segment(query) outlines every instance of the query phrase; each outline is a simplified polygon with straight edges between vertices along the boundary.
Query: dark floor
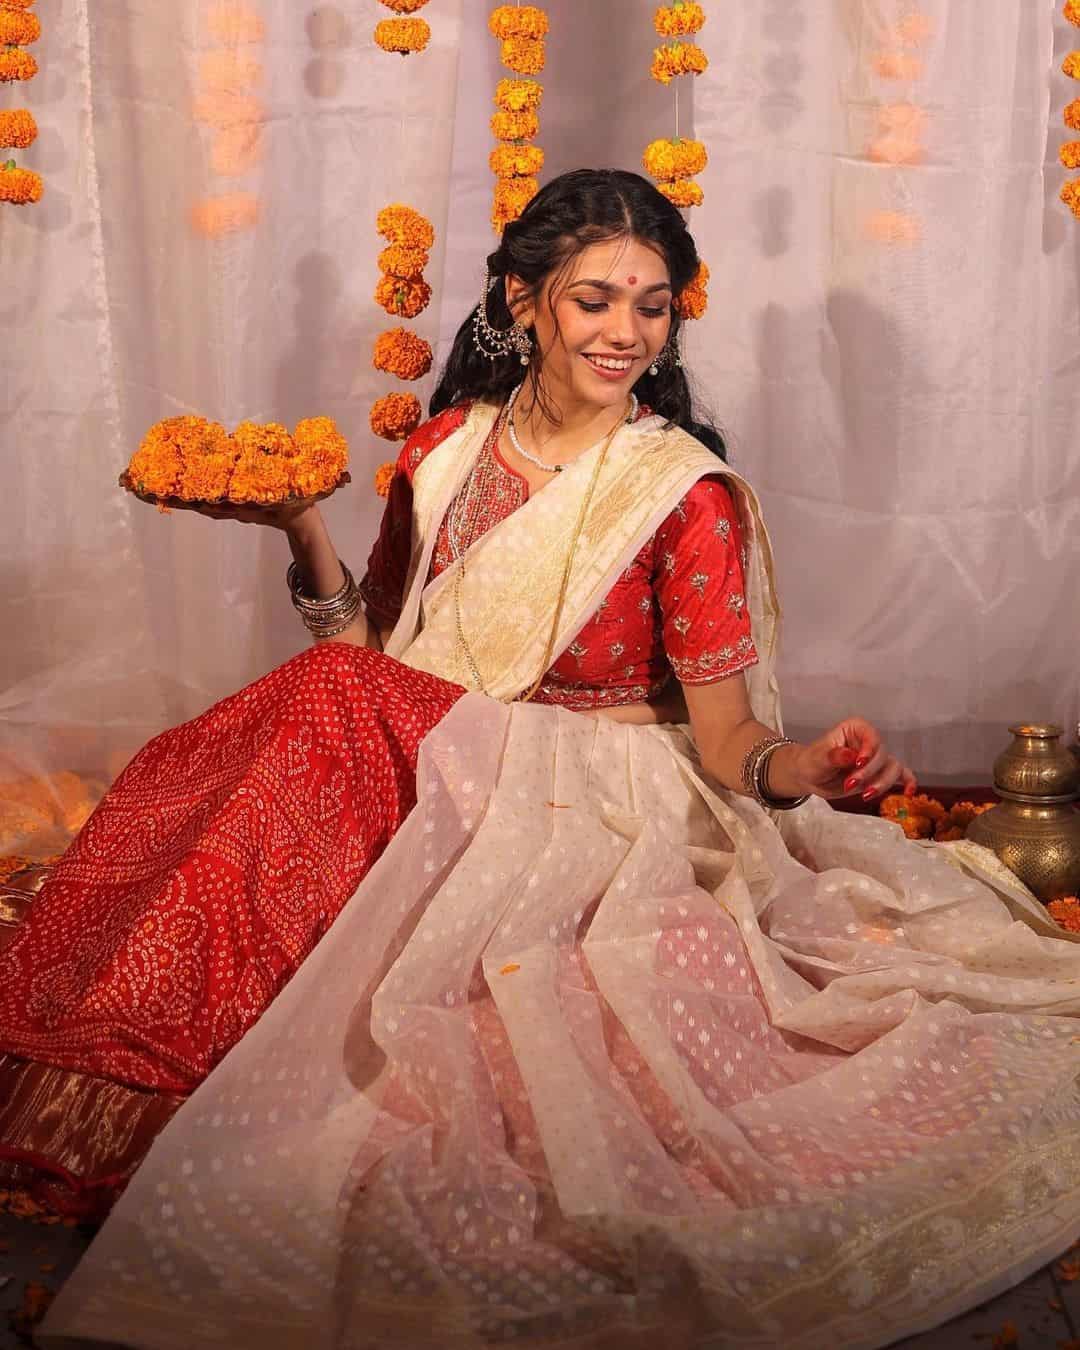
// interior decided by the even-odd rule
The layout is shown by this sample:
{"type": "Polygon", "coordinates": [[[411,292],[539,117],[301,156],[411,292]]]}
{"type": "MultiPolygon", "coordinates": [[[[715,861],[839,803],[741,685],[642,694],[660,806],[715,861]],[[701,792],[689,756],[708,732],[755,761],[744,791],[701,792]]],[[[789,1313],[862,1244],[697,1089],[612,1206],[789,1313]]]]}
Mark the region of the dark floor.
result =
{"type": "MultiPolygon", "coordinates": [[[[941,1327],[899,1343],[895,1350],[1025,1350],[1080,1350],[1080,1252],[1045,1267],[1016,1288],[941,1327]]],[[[0,1212],[0,1350],[14,1350],[32,1343],[13,1329],[12,1317],[24,1302],[28,1284],[37,1284],[55,1292],[74,1268],[92,1238],[90,1231],[58,1225],[48,1226],[0,1212]]]]}

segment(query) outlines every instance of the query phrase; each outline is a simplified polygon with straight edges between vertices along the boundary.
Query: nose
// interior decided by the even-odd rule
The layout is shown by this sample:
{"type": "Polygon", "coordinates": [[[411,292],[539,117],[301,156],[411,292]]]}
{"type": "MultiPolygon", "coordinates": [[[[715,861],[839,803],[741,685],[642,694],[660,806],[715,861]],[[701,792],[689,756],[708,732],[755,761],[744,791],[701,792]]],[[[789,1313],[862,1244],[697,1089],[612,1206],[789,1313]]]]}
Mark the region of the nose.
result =
{"type": "Polygon", "coordinates": [[[631,305],[612,304],[607,312],[607,322],[605,326],[604,339],[614,348],[622,349],[636,347],[639,342],[639,332],[634,310],[631,305]]]}

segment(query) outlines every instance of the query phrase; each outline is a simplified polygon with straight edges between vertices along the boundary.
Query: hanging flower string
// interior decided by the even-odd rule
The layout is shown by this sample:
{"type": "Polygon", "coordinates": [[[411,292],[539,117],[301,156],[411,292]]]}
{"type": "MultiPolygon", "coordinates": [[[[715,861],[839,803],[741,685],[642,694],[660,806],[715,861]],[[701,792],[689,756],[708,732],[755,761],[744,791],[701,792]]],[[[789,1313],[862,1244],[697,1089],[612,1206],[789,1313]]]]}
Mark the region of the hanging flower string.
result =
{"type": "MultiPolygon", "coordinates": [[[[374,299],[390,316],[412,320],[430,304],[431,288],[421,274],[428,263],[435,236],[431,222],[409,205],[393,204],[380,211],[375,222],[378,233],[389,242],[377,258],[381,272],[374,299]]],[[[433,355],[430,343],[409,329],[399,326],[380,333],[374,345],[372,364],[377,370],[408,382],[420,379],[431,370],[433,355]]],[[[422,412],[420,401],[412,393],[394,392],[378,399],[371,409],[370,427],[377,436],[393,441],[405,440],[420,423],[422,412]]],[[[375,476],[375,490],[382,496],[388,495],[395,465],[391,462],[380,465],[375,476]]]]}
{"type": "MultiPolygon", "coordinates": [[[[1060,192],[1060,198],[1076,216],[1080,219],[1080,179],[1073,179],[1063,185],[1060,192]]],[[[1080,140],[1069,140],[1059,147],[1059,158],[1065,169],[1074,170],[1080,167],[1080,140]]],[[[1063,119],[1067,128],[1080,132],[1080,98],[1072,100],[1064,110],[1063,119]]],[[[1074,50],[1065,57],[1061,69],[1065,75],[1075,80],[1080,79],[1080,51],[1074,50]]],[[[1063,11],[1064,18],[1076,27],[1080,27],[1080,4],[1075,0],[1066,0],[1063,11]]]]}
{"type": "MultiPolygon", "coordinates": [[[[704,199],[703,191],[695,179],[706,167],[708,159],[705,144],[679,135],[679,100],[677,86],[674,92],[674,136],[652,141],[644,151],[642,162],[646,172],[655,180],[658,190],[681,210],[701,205],[704,199]]],[[[651,72],[653,79],[667,86],[679,76],[700,74],[708,68],[707,56],[693,40],[707,21],[703,5],[683,0],[676,0],[673,4],[657,8],[653,20],[657,35],[670,40],[654,51],[651,72]]],[[[703,262],[696,276],[672,304],[682,319],[699,319],[707,309],[708,268],[703,262]]]]}
{"type": "MultiPolygon", "coordinates": [[[[31,79],[38,73],[38,65],[33,55],[24,48],[37,40],[41,37],[41,22],[30,10],[33,0],[0,0],[0,82],[15,83],[31,79]]],[[[43,179],[34,171],[20,167],[13,158],[0,159],[0,201],[18,205],[35,203],[41,199],[43,192],[43,179]]],[[[38,131],[35,119],[27,109],[0,110],[0,150],[28,148],[37,137],[38,131]]]]}
{"type": "MultiPolygon", "coordinates": [[[[900,97],[878,105],[875,132],[865,148],[866,158],[876,164],[896,167],[921,163],[924,157],[925,109],[912,102],[910,97],[900,97]]],[[[916,10],[886,31],[881,47],[872,57],[871,64],[876,77],[890,84],[914,84],[922,77],[924,66],[920,51],[933,33],[933,23],[927,15],[916,10]]],[[[907,211],[883,209],[868,214],[863,227],[866,237],[876,242],[896,245],[917,243],[921,236],[919,217],[907,211]]]]}
{"type": "Polygon", "coordinates": [[[380,0],[384,5],[399,17],[378,21],[374,31],[374,41],[382,50],[404,56],[423,51],[427,46],[431,37],[430,27],[425,20],[404,17],[417,13],[429,0],[380,0]]]}
{"type": "MultiPolygon", "coordinates": [[[[265,25],[259,13],[239,0],[220,0],[208,13],[208,28],[218,44],[205,53],[200,64],[201,87],[193,105],[194,120],[211,127],[210,172],[224,178],[241,177],[256,168],[262,159],[262,129],[265,118],[265,107],[252,91],[263,82],[263,67],[256,53],[265,36],[265,25]]],[[[192,208],[190,217],[193,230],[211,239],[252,228],[258,220],[259,202],[254,193],[237,189],[201,198],[192,208]]]]}
{"type": "Polygon", "coordinates": [[[544,150],[530,143],[540,131],[538,111],[543,95],[543,86],[533,77],[543,71],[545,64],[545,40],[549,30],[549,20],[545,11],[533,5],[501,5],[492,11],[488,21],[490,33],[500,41],[501,62],[512,71],[514,77],[500,80],[494,98],[497,110],[491,120],[492,135],[501,143],[490,153],[489,164],[496,180],[491,221],[495,231],[500,234],[507,223],[518,218],[539,189],[538,175],[544,164],[544,150]]]}

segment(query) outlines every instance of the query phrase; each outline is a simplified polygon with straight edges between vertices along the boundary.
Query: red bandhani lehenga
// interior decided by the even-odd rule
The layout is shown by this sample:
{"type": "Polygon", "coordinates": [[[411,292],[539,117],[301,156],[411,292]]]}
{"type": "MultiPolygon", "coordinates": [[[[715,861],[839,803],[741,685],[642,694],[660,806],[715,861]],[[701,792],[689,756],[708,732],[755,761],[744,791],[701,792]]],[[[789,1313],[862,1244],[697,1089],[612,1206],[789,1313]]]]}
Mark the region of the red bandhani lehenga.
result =
{"type": "MultiPolygon", "coordinates": [[[[108,1209],[170,1116],[262,1014],[328,929],[415,803],[418,746],[463,694],[463,688],[368,649],[330,642],[311,649],[190,721],[155,738],[132,760],[64,856],[17,930],[0,930],[0,1178],[0,1185],[26,1187],[66,1212],[97,1216],[108,1209]]],[[[705,476],[687,493],[628,565],[598,609],[546,674],[534,700],[580,711],[648,700],[673,676],[691,685],[721,680],[757,662],[744,596],[740,523],[722,478],[705,476]]],[[[403,448],[363,589],[369,615],[384,628],[399,617],[409,562],[413,473],[427,455],[461,425],[468,409],[457,407],[422,426],[403,448]]],[[[529,486],[499,456],[498,422],[442,524],[429,576],[436,577],[467,546],[526,502],[529,486]]]]}

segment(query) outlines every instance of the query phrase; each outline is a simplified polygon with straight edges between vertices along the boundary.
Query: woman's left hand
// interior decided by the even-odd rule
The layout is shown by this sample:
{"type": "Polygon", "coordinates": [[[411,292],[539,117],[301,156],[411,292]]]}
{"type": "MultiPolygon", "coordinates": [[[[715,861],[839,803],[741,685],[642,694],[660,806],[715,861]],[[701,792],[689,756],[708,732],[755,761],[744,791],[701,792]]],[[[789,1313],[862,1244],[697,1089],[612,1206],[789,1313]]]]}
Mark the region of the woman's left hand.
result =
{"type": "Polygon", "coordinates": [[[914,772],[887,750],[878,730],[865,719],[854,717],[840,722],[812,743],[800,747],[797,765],[798,776],[805,782],[804,790],[828,799],[859,793],[867,802],[895,788],[910,796],[917,790],[914,772]]]}

